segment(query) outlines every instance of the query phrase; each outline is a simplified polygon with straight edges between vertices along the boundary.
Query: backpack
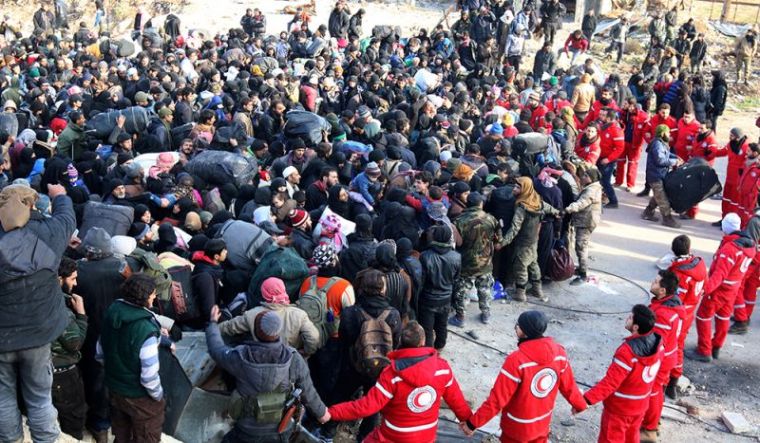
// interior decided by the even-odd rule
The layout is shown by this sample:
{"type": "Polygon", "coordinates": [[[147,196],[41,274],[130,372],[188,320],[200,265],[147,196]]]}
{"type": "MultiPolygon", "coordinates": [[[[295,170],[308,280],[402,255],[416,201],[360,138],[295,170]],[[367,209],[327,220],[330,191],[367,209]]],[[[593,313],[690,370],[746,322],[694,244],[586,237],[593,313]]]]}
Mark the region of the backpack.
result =
{"type": "Polygon", "coordinates": [[[362,309],[360,309],[363,320],[360,332],[353,348],[354,354],[353,362],[356,370],[362,375],[368,378],[375,379],[379,376],[383,369],[390,364],[387,354],[392,350],[393,344],[391,326],[385,321],[391,312],[390,308],[386,310],[375,319],[362,309]]]}
{"type": "Polygon", "coordinates": [[[166,269],[162,267],[156,254],[137,248],[126,258],[126,265],[122,273],[125,279],[135,273],[141,272],[154,278],[156,285],[157,298],[159,302],[164,301],[169,301],[171,297],[172,277],[166,269]]]}
{"type": "Polygon", "coordinates": [[[305,261],[298,254],[293,248],[271,247],[262,257],[253,274],[250,281],[247,292],[248,298],[248,306],[258,306],[263,299],[261,295],[261,285],[268,277],[278,277],[283,281],[290,298],[291,302],[296,302],[301,285],[309,274],[308,268],[305,261]]]}
{"type": "Polygon", "coordinates": [[[317,281],[317,276],[311,276],[309,280],[309,288],[300,297],[296,303],[298,307],[307,313],[309,319],[320,332],[319,349],[325,344],[330,336],[338,330],[338,324],[335,320],[334,315],[327,307],[327,295],[332,286],[340,280],[336,277],[331,277],[322,288],[318,288],[317,281]]]}
{"type": "Polygon", "coordinates": [[[192,274],[192,268],[189,266],[174,266],[166,270],[171,278],[169,294],[169,299],[163,300],[158,297],[157,304],[157,310],[159,314],[169,317],[180,323],[196,319],[200,316],[199,308],[193,293],[192,274]]]}

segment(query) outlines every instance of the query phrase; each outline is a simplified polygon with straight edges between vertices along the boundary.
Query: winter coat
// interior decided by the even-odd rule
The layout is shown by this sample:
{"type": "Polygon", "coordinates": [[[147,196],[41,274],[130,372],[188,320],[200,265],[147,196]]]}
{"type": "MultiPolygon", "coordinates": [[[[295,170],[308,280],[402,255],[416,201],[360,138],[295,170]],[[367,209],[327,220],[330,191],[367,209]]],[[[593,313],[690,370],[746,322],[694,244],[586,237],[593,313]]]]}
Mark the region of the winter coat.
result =
{"type": "Polygon", "coordinates": [[[333,9],[329,17],[328,24],[328,28],[331,38],[346,38],[350,23],[350,15],[344,10],[333,9]]]}
{"type": "Polygon", "coordinates": [[[88,315],[88,326],[85,344],[83,351],[84,355],[94,355],[95,344],[102,331],[104,317],[107,309],[119,296],[118,291],[113,290],[122,284],[125,278],[122,272],[125,261],[112,256],[97,260],[88,260],[84,259],[77,262],[78,275],[76,292],[83,297],[85,310],[88,315]]]}
{"type": "Polygon", "coordinates": [[[56,146],[59,154],[64,157],[78,162],[85,149],[83,145],[86,136],[83,128],[72,122],[69,122],[64,130],[60,135],[56,146]]]}
{"type": "Polygon", "coordinates": [[[605,376],[595,386],[585,393],[584,397],[589,405],[603,402],[605,411],[612,414],[627,416],[636,416],[645,412],[650,404],[649,397],[657,377],[656,373],[660,366],[664,357],[664,347],[660,336],[653,333],[635,337],[631,336],[625,339],[623,344],[617,349],[605,376]]]}
{"type": "Polygon", "coordinates": [[[341,276],[350,281],[354,281],[357,273],[362,270],[368,267],[369,263],[374,259],[378,242],[371,236],[362,236],[355,233],[348,236],[349,246],[341,251],[339,257],[341,265],[341,276]]]}
{"type": "Polygon", "coordinates": [[[597,25],[597,20],[596,16],[584,15],[581,26],[581,29],[584,34],[591,34],[595,32],[597,25]]]}
{"type": "Polygon", "coordinates": [[[564,210],[571,215],[571,224],[576,227],[589,229],[592,232],[598,225],[601,217],[602,201],[602,188],[600,182],[593,182],[583,188],[577,199],[564,210]]]}
{"type": "Polygon", "coordinates": [[[661,138],[655,138],[649,145],[647,149],[646,182],[651,183],[658,181],[662,181],[670,170],[677,162],[675,154],[671,153],[668,145],[661,138]]]}
{"type": "Polygon", "coordinates": [[[437,307],[449,305],[453,291],[454,284],[459,278],[461,267],[461,258],[460,254],[450,248],[439,245],[433,245],[422,253],[420,257],[420,262],[422,266],[423,276],[422,290],[419,298],[421,306],[432,307],[437,307]]]}
{"type": "Polygon", "coordinates": [[[690,256],[678,257],[670,264],[669,270],[675,273],[679,280],[678,291],[679,297],[682,301],[685,307],[692,310],[696,308],[700,301],[702,296],[702,289],[707,277],[707,268],[704,260],[700,257],[689,255],[690,256]]]}
{"type": "Polygon", "coordinates": [[[534,339],[522,340],[518,345],[518,349],[507,356],[503,364],[488,398],[467,422],[470,427],[475,428],[485,425],[492,417],[501,412],[501,428],[503,433],[516,441],[542,441],[548,436],[552,414],[558,392],[577,410],[583,410],[587,407],[581,392],[573,379],[573,373],[564,348],[549,337],[539,337],[534,339]],[[536,382],[543,377],[549,379],[546,383],[536,382]]]}
{"type": "Polygon", "coordinates": [[[691,100],[694,107],[694,111],[695,119],[699,122],[707,122],[707,110],[710,105],[710,95],[706,89],[702,87],[698,87],[693,90],[691,94],[691,100]]]}
{"type": "Polygon", "coordinates": [[[58,279],[58,265],[76,226],[75,215],[71,199],[66,196],[58,196],[52,201],[53,209],[52,218],[46,218],[36,211],[32,212],[30,220],[25,226],[6,232],[0,227],[0,307],[0,352],[8,352],[37,347],[49,344],[59,337],[68,324],[69,319],[58,279]]]}
{"type": "Polygon", "coordinates": [[[476,207],[466,208],[457,219],[454,224],[462,236],[462,245],[460,249],[462,266],[460,274],[464,277],[480,276],[492,272],[493,266],[492,261],[495,244],[501,242],[501,232],[499,223],[493,216],[476,207]]]}
{"type": "Polygon", "coordinates": [[[224,335],[231,336],[245,333],[245,338],[256,337],[253,333],[255,329],[255,318],[262,312],[273,311],[280,317],[283,323],[280,336],[286,340],[288,345],[296,349],[303,349],[305,354],[310,355],[317,351],[320,341],[320,333],[309,318],[306,312],[295,306],[270,303],[262,303],[262,305],[246,311],[243,315],[224,322],[219,325],[220,332],[224,335]]]}
{"type": "Polygon", "coordinates": [[[333,420],[342,421],[354,420],[372,415],[378,412],[382,413],[383,421],[376,432],[380,434],[377,441],[385,441],[399,443],[423,443],[435,441],[441,399],[445,400],[447,405],[460,420],[465,420],[471,413],[451,368],[447,361],[439,357],[434,349],[428,347],[399,349],[388,354],[391,363],[379,376],[376,384],[361,399],[332,406],[329,410],[333,420]]]}
{"type": "Polygon", "coordinates": [[[738,58],[745,59],[752,58],[755,54],[757,50],[757,36],[751,43],[745,36],[740,39],[737,43],[735,47],[735,53],[738,58]]]}
{"type": "Polygon", "coordinates": [[[727,100],[727,85],[721,76],[720,78],[713,82],[710,92],[710,100],[711,114],[715,116],[720,116],[724,112],[727,100]]]}
{"type": "Polygon", "coordinates": [[[701,61],[705,58],[707,51],[707,43],[704,41],[695,40],[690,49],[689,55],[692,65],[701,61]]]}
{"type": "MultiPolygon", "coordinates": [[[[259,394],[277,392],[289,393],[293,387],[302,389],[300,400],[313,417],[323,417],[326,407],[319,397],[311,381],[308,365],[295,349],[280,341],[271,343],[253,342],[233,347],[227,346],[223,341],[217,324],[212,322],[206,328],[206,338],[209,354],[220,367],[236,378],[236,390],[243,399],[254,398],[259,394]]],[[[245,416],[238,419],[234,429],[250,439],[276,433],[277,424],[259,424],[253,416],[245,416]]]]}
{"type": "Polygon", "coordinates": [[[553,75],[556,62],[555,55],[552,50],[544,51],[543,49],[538,51],[535,55],[535,59],[533,67],[533,74],[534,78],[541,77],[544,72],[553,75]]]}

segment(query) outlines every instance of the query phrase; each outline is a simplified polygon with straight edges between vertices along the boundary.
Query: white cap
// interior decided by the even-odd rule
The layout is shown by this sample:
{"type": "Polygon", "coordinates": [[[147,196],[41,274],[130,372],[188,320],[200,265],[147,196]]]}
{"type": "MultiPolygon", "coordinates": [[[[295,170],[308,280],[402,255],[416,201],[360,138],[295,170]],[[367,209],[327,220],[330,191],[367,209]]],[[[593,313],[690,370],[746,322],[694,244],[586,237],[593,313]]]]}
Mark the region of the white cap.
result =
{"type": "Polygon", "coordinates": [[[296,168],[293,166],[287,166],[283,171],[283,178],[287,178],[288,177],[294,173],[297,172],[297,168],[296,168]]]}
{"type": "Polygon", "coordinates": [[[727,214],[723,219],[721,223],[721,229],[724,234],[730,234],[740,230],[741,220],[738,214],[732,212],[727,214]]]}

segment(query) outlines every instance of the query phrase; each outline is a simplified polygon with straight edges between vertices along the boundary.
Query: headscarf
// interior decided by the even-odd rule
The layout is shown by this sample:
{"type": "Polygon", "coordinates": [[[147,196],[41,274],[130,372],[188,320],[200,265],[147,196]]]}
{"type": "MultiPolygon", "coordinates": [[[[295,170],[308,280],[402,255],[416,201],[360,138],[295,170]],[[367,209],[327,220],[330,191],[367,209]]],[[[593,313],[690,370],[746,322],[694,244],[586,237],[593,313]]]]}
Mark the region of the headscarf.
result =
{"type": "Polygon", "coordinates": [[[14,229],[25,226],[28,222],[31,216],[31,212],[30,205],[35,204],[38,197],[37,192],[31,188],[26,186],[13,184],[4,188],[0,194],[0,224],[6,233],[14,229]]]}
{"type": "Polygon", "coordinates": [[[343,246],[343,237],[341,233],[341,222],[338,216],[334,214],[330,214],[324,217],[319,221],[321,229],[320,236],[331,240],[338,251],[342,250],[343,246]]]}
{"type": "Polygon", "coordinates": [[[516,199],[516,204],[522,204],[525,209],[534,212],[540,211],[542,204],[541,198],[535,190],[532,182],[529,177],[520,177],[516,179],[522,190],[516,199]]]}

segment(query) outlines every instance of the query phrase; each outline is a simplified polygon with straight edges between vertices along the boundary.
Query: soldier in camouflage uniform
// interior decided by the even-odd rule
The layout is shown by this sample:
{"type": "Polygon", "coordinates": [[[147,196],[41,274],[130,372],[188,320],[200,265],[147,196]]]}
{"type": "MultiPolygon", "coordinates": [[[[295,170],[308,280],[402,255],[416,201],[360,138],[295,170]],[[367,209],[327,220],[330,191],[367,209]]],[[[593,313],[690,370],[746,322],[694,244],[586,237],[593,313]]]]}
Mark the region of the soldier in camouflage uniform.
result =
{"type": "Polygon", "coordinates": [[[502,241],[500,224],[494,217],[483,210],[484,196],[474,191],[467,197],[467,207],[461,214],[454,223],[462,236],[462,245],[459,251],[461,255],[461,265],[460,279],[455,283],[452,302],[456,313],[448,323],[457,326],[464,326],[465,298],[468,292],[473,289],[477,290],[481,321],[487,324],[490,317],[490,305],[494,280],[492,274],[493,267],[492,262],[495,246],[502,241]]]}
{"type": "Polygon", "coordinates": [[[58,412],[58,418],[62,432],[70,435],[79,440],[83,439],[87,407],[84,395],[84,388],[81,375],[77,365],[81,357],[80,350],[85,340],[87,328],[87,318],[85,314],[84,302],[81,296],[71,293],[72,289],[76,286],[77,272],[76,262],[67,257],[63,257],[58,272],[61,285],[63,292],[69,296],[70,322],[60,337],[51,344],[53,367],[52,401],[58,412]]]}
{"type": "Polygon", "coordinates": [[[515,242],[515,257],[514,266],[516,290],[513,298],[517,301],[526,301],[526,284],[531,283],[530,294],[545,302],[549,299],[542,292],[541,273],[538,263],[538,253],[537,249],[539,229],[541,220],[544,215],[558,215],[559,211],[543,201],[534,189],[532,180],[528,177],[519,177],[513,192],[516,198],[515,207],[515,213],[510,228],[504,235],[502,246],[515,242]]]}

